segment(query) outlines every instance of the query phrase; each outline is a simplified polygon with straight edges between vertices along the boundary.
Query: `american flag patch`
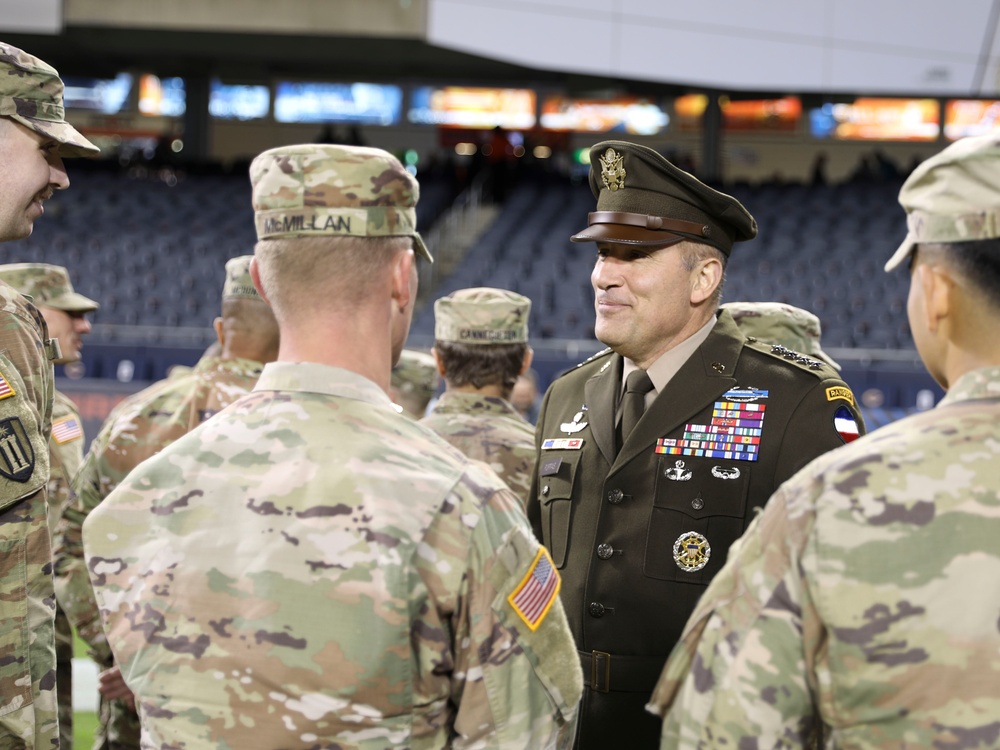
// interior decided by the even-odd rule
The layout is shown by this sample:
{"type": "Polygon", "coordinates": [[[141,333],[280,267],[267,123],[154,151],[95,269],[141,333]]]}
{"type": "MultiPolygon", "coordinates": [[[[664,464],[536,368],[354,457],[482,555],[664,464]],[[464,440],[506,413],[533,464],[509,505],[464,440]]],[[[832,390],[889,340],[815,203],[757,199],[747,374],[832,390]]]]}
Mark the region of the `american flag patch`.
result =
{"type": "Polygon", "coordinates": [[[0,400],[16,395],[15,392],[4,376],[0,373],[0,400]]]}
{"type": "Polygon", "coordinates": [[[513,609],[533,632],[539,627],[555,601],[561,585],[560,577],[546,549],[541,547],[525,577],[507,598],[513,609]]]}
{"type": "Polygon", "coordinates": [[[72,416],[68,416],[53,423],[52,428],[52,436],[56,443],[61,445],[75,439],[82,438],[83,434],[81,426],[78,420],[72,416]]]}

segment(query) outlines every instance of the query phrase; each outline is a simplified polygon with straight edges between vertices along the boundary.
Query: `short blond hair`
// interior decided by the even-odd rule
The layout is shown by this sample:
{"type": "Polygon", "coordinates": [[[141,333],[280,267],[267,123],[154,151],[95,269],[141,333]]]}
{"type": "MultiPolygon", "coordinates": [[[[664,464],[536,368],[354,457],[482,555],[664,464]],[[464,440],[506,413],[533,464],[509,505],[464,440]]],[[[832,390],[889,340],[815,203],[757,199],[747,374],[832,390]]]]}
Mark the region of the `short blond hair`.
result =
{"type": "Polygon", "coordinates": [[[295,317],[301,312],[307,314],[318,307],[347,309],[358,305],[368,299],[374,285],[388,269],[391,261],[397,254],[412,248],[412,238],[399,236],[367,237],[318,236],[261,240],[254,246],[261,285],[280,323],[295,317]]]}

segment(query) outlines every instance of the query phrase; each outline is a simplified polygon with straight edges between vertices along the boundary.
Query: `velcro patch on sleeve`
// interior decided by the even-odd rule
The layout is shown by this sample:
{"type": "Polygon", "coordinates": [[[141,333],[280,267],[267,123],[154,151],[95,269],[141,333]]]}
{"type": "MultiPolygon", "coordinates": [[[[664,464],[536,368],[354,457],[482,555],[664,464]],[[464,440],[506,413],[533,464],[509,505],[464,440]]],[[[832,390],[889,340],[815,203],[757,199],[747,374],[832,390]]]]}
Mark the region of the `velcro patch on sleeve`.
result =
{"type": "Polygon", "coordinates": [[[535,631],[541,625],[556,599],[561,585],[561,579],[546,548],[542,546],[538,551],[527,573],[507,599],[513,609],[531,631],[535,631]]]}
{"type": "Polygon", "coordinates": [[[0,372],[0,400],[8,398],[16,395],[15,391],[7,379],[0,372]]]}
{"type": "Polygon", "coordinates": [[[853,406],[855,402],[853,394],[850,388],[841,386],[837,387],[828,387],[826,390],[826,397],[828,401],[838,400],[836,399],[845,400],[853,406]]]}
{"type": "Polygon", "coordinates": [[[56,443],[61,445],[76,439],[83,438],[83,432],[79,421],[73,416],[68,416],[53,422],[51,434],[56,443]]]}

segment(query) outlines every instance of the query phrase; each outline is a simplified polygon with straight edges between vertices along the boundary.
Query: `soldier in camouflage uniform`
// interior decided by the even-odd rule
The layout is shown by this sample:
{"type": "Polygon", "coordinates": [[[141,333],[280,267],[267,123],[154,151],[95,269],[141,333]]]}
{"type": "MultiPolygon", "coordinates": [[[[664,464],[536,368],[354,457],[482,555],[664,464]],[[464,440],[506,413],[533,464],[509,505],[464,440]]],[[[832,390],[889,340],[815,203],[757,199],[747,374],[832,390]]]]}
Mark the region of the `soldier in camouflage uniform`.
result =
{"type": "Polygon", "coordinates": [[[57,530],[55,542],[56,587],[59,600],[83,639],[90,645],[92,657],[107,670],[101,676],[100,726],[95,737],[95,750],[125,750],[139,747],[139,722],[130,695],[113,660],[105,638],[84,561],[81,534],[83,520],[138,465],[252,389],[265,363],[277,357],[278,331],[271,308],[257,295],[249,275],[250,255],[228,260],[222,296],[222,315],[214,321],[221,348],[220,356],[204,356],[191,372],[155,384],[121,403],[114,411],[96,437],[74,482],[75,500],[66,510],[57,530]]]}
{"type": "Polygon", "coordinates": [[[735,321],[745,335],[767,344],[778,345],[789,351],[823,360],[837,370],[841,369],[840,365],[821,348],[821,323],[816,315],[804,309],[784,303],[770,302],[732,302],[721,305],[720,309],[729,311],[735,321]]]}
{"type": "MultiPolygon", "coordinates": [[[[67,270],[63,267],[38,263],[19,263],[0,266],[0,279],[31,298],[45,319],[49,332],[59,343],[61,354],[53,363],[58,365],[78,362],[81,357],[82,337],[92,329],[86,314],[98,310],[99,303],[74,291],[67,270]]],[[[55,389],[52,416],[52,430],[49,441],[50,475],[48,486],[48,521],[50,532],[54,534],[56,525],[71,496],[70,483],[82,463],[85,441],[80,414],[75,404],[68,396],[55,389]]],[[[73,642],[72,629],[64,611],[57,604],[55,616],[55,634],[60,737],[63,748],[72,748],[72,672],[73,642]]]]}
{"type": "Polygon", "coordinates": [[[903,185],[899,198],[908,215],[909,234],[885,270],[909,264],[911,280],[907,314],[918,350],[929,371],[948,393],[936,408],[896,422],[815,461],[782,486],[738,544],[696,608],[654,694],[650,709],[665,714],[661,748],[753,748],[805,747],[809,741],[826,748],[996,748],[1000,739],[1000,633],[998,629],[1000,558],[1000,343],[996,335],[1000,318],[1000,135],[961,139],[919,166],[903,185]]]}
{"type": "Polygon", "coordinates": [[[528,298],[510,291],[488,288],[461,289],[435,302],[435,341],[433,353],[446,384],[445,392],[422,422],[469,457],[487,463],[524,504],[528,496],[534,464],[534,428],[518,414],[509,400],[517,377],[530,367],[532,351],[528,344],[528,322],[531,303],[528,298]]]}
{"type": "MultiPolygon", "coordinates": [[[[8,284],[0,283],[0,504],[0,747],[51,748],[58,743],[54,637],[54,600],[51,575],[51,543],[46,517],[46,485],[49,475],[48,437],[50,432],[53,386],[51,359],[56,355],[56,346],[49,343],[45,322],[38,310],[8,284]]],[[[42,215],[44,201],[70,184],[62,161],[64,157],[95,154],[99,150],[64,120],[61,79],[52,67],[17,48],[0,41],[0,243],[30,236],[34,221],[42,215]]]]}
{"type": "Polygon", "coordinates": [[[436,363],[432,355],[422,351],[403,349],[398,362],[392,369],[389,396],[406,414],[418,420],[425,416],[427,408],[439,385],[439,376],[436,363]]]}
{"type": "Polygon", "coordinates": [[[488,468],[470,460],[395,408],[387,395],[391,368],[404,346],[417,291],[416,255],[431,260],[414,224],[418,184],[394,157],[380,149],[327,145],[273,148],[257,157],[250,168],[258,238],[253,271],[281,326],[280,361],[267,366],[253,392],[137,469],[88,517],[83,540],[108,639],[140,706],[144,748],[564,747],[571,734],[582,681],[558,596],[559,576],[529,530],[516,498],[488,468]]]}

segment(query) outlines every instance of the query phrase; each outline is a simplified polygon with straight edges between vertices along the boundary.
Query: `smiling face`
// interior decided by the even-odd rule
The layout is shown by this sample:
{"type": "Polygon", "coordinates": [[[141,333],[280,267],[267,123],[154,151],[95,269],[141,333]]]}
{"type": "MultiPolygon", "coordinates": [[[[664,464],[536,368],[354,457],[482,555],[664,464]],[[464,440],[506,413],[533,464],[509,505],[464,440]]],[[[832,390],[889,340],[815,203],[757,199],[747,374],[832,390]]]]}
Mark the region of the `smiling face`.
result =
{"type": "Polygon", "coordinates": [[[34,221],[44,213],[43,202],[57,189],[63,189],[69,186],[69,181],[61,158],[57,152],[59,145],[56,141],[40,134],[6,117],[0,117],[0,164],[4,165],[0,173],[0,242],[25,238],[31,234],[34,221]]]}
{"type": "Polygon", "coordinates": [[[597,259],[591,278],[595,294],[595,334],[600,341],[645,369],[662,354],[689,337],[705,324],[716,308],[711,303],[712,294],[721,280],[721,262],[708,258],[692,262],[686,256],[690,250],[688,242],[651,248],[614,243],[598,243],[597,259]]]}

